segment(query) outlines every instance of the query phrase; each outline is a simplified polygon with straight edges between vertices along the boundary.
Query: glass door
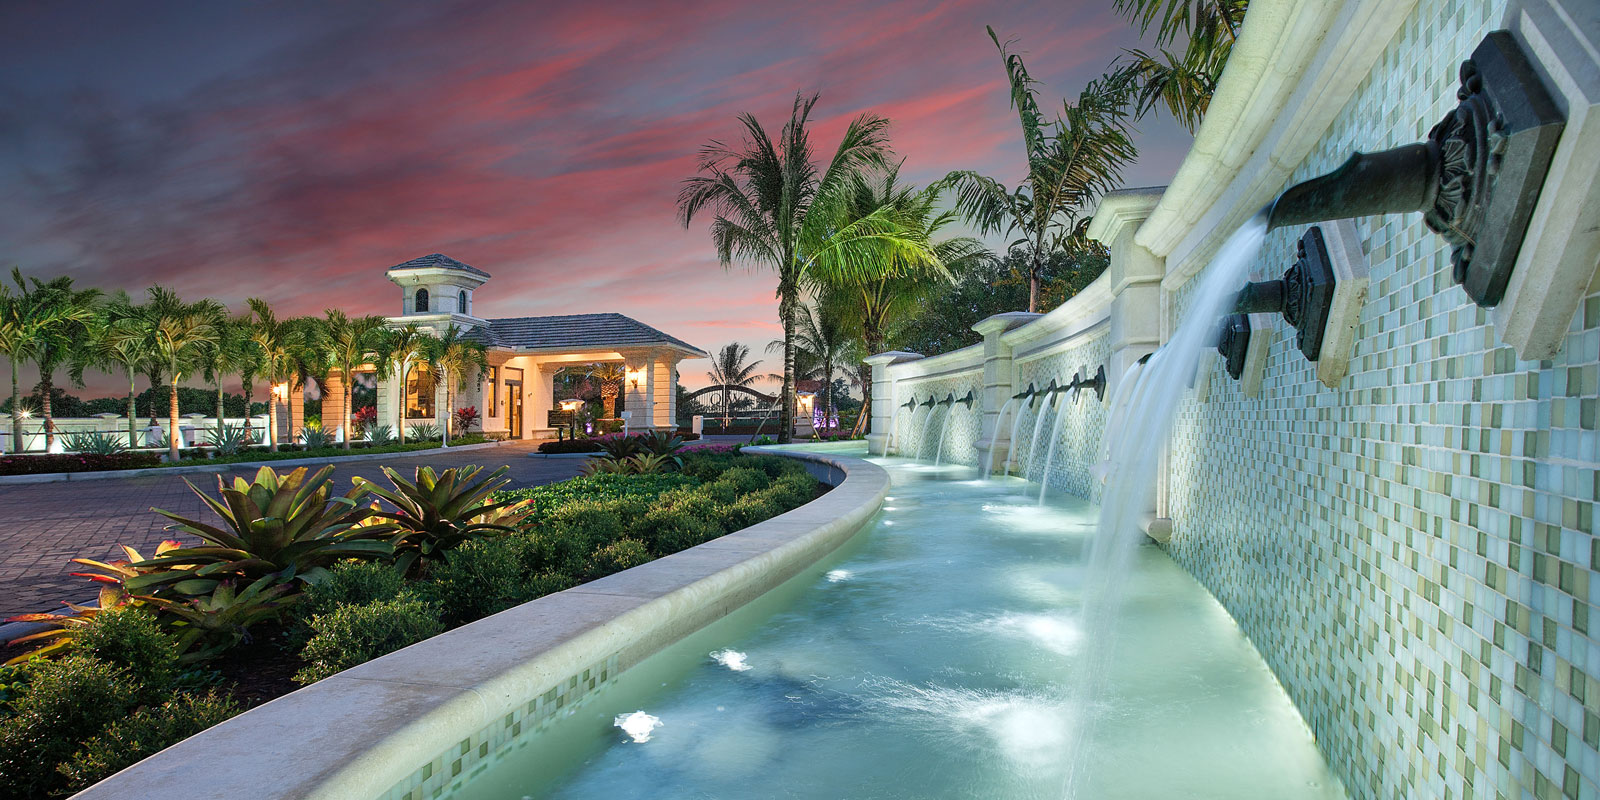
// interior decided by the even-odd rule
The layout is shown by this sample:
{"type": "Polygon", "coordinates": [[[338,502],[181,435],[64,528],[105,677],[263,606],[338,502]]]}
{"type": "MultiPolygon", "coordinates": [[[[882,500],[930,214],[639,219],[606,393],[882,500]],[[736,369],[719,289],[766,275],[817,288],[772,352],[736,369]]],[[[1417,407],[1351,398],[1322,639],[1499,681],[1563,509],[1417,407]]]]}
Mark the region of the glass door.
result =
{"type": "Polygon", "coordinates": [[[510,439],[523,439],[523,394],[521,390],[522,384],[521,380],[506,380],[507,422],[510,439]]]}

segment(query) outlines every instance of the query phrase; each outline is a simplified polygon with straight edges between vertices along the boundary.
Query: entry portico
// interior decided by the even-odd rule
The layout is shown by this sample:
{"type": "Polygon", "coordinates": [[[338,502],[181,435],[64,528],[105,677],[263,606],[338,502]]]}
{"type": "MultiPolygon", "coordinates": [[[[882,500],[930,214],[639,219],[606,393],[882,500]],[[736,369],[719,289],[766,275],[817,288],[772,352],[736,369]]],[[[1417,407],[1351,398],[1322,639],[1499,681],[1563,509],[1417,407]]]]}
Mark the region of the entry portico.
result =
{"type": "MultiPolygon", "coordinates": [[[[669,430],[676,427],[677,363],[683,359],[708,357],[708,353],[646,324],[618,313],[602,313],[486,319],[475,315],[473,293],[490,278],[488,273],[441,254],[431,254],[387,269],[386,276],[403,290],[402,314],[387,318],[391,327],[415,324],[438,335],[454,325],[485,346],[489,370],[454,398],[455,409],[474,405],[482,416],[481,428],[487,433],[504,432],[511,438],[544,438],[556,435],[550,424],[555,374],[564,367],[600,363],[619,363],[627,369],[622,389],[625,407],[631,411],[630,430],[669,430]]],[[[436,381],[425,364],[378,382],[378,420],[383,423],[404,419],[406,425],[434,424],[442,427],[453,409],[446,408],[445,377],[436,381]]]]}

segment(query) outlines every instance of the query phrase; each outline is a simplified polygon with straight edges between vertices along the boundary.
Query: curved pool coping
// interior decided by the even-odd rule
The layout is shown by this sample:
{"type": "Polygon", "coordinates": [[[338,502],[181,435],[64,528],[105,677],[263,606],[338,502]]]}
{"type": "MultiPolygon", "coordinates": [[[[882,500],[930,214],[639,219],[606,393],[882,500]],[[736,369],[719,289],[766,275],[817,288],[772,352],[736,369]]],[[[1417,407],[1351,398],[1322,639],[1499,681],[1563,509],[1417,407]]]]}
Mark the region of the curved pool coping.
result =
{"type": "Polygon", "coordinates": [[[73,796],[85,800],[146,800],[151,797],[364,800],[378,798],[461,742],[463,746],[519,707],[551,693],[599,664],[611,664],[611,677],[764,594],[823,558],[854,536],[880,508],[889,488],[889,476],[879,465],[833,452],[770,451],[805,461],[810,472],[835,487],[818,499],[761,523],[652,562],[523,604],[363,664],[271,701],[168,748],[73,796]]]}

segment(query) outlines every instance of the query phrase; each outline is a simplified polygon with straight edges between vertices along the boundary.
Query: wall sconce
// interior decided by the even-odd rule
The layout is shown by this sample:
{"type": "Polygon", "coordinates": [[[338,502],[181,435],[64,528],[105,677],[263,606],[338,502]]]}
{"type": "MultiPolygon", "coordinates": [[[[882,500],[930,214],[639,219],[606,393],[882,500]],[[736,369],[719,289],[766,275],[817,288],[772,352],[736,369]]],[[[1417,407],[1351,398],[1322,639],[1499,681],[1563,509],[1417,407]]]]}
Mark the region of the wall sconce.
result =
{"type": "Polygon", "coordinates": [[[631,389],[637,391],[641,383],[646,378],[645,368],[635,368],[629,367],[626,371],[627,380],[631,389]]]}

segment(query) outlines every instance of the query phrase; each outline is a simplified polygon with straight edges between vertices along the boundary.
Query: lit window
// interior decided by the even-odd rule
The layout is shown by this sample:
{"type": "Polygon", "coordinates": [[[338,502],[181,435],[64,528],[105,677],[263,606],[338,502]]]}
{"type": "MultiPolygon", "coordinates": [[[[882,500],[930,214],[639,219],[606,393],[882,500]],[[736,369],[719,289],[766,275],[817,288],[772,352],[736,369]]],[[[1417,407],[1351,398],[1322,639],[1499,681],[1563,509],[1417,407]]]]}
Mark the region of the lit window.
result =
{"type": "Polygon", "coordinates": [[[429,311],[429,293],[427,289],[423,288],[419,288],[415,293],[414,304],[414,310],[418,313],[423,313],[429,311]]]}
{"type": "Polygon", "coordinates": [[[497,415],[499,404],[499,366],[491,366],[489,369],[489,387],[490,397],[487,409],[489,414],[493,415],[497,415]]]}
{"type": "Polygon", "coordinates": [[[426,363],[419,363],[411,367],[407,375],[405,395],[406,399],[406,419],[435,419],[435,392],[436,382],[435,377],[426,363]]]}

